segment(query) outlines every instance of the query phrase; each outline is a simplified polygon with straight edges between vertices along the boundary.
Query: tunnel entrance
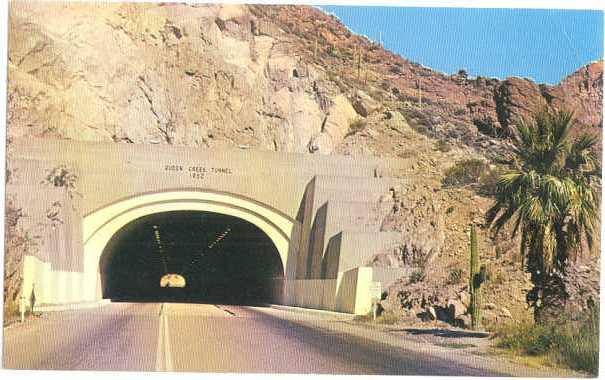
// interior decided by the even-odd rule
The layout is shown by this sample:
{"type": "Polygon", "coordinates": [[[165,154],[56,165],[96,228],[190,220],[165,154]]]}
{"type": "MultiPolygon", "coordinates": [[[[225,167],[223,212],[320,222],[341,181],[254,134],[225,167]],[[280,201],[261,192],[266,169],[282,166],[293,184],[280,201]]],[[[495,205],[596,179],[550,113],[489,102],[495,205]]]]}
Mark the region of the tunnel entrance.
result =
{"type": "Polygon", "coordinates": [[[235,217],[217,213],[197,211],[172,211],[148,215],[135,220],[124,226],[110,239],[101,256],[100,269],[103,297],[118,301],[141,302],[185,302],[239,304],[253,304],[276,302],[280,299],[283,286],[284,270],[278,250],[266,234],[250,222],[235,217]]]}

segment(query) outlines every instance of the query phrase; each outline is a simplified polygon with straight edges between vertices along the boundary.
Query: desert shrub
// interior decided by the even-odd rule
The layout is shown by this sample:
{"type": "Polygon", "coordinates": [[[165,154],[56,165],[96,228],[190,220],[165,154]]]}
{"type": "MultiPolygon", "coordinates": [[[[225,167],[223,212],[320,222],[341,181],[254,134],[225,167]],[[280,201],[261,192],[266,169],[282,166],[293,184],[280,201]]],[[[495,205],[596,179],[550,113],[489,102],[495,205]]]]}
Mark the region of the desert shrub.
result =
{"type": "Polygon", "coordinates": [[[447,152],[451,151],[452,147],[451,146],[446,140],[442,139],[440,139],[435,143],[435,147],[438,151],[446,153],[447,152]]]}
{"type": "Polygon", "coordinates": [[[494,273],[492,270],[490,281],[492,285],[502,285],[505,281],[505,276],[500,272],[499,271],[494,273]]]}
{"type": "Polygon", "coordinates": [[[4,290],[3,294],[4,300],[4,314],[6,318],[13,313],[18,301],[18,297],[21,291],[22,281],[22,270],[24,257],[35,253],[39,243],[39,237],[33,235],[28,231],[23,229],[20,225],[19,221],[25,216],[21,208],[16,205],[12,197],[8,197],[6,202],[5,229],[5,245],[4,268],[4,290]]]}
{"type": "Polygon", "coordinates": [[[384,311],[377,317],[376,322],[383,324],[393,324],[399,321],[399,316],[392,311],[384,311]]]}
{"type": "Polygon", "coordinates": [[[557,353],[556,353],[558,361],[568,366],[573,369],[586,371],[594,375],[598,375],[599,357],[599,313],[597,308],[592,308],[587,317],[577,329],[569,325],[562,329],[561,333],[557,335],[556,343],[557,353]]]}
{"type": "Polygon", "coordinates": [[[559,321],[543,324],[537,324],[530,321],[525,321],[517,323],[511,323],[498,327],[496,333],[498,347],[508,349],[520,355],[539,356],[544,356],[552,362],[562,364],[576,370],[586,371],[593,375],[598,375],[599,343],[599,309],[593,307],[581,321],[573,321],[569,318],[562,317],[559,321]]]}
{"type": "Polygon", "coordinates": [[[503,348],[509,349],[518,354],[533,355],[545,355],[551,348],[555,341],[554,339],[555,331],[553,331],[553,326],[536,324],[530,321],[523,321],[518,323],[509,323],[504,325],[497,331],[498,341],[497,346],[503,348]]]}
{"type": "Polygon", "coordinates": [[[479,159],[468,159],[459,162],[445,171],[445,176],[443,180],[443,185],[452,187],[455,186],[462,186],[470,184],[477,183],[482,174],[487,170],[487,164],[483,161],[479,159]]]}
{"type": "Polygon", "coordinates": [[[339,58],[341,54],[339,52],[336,48],[332,47],[328,50],[328,54],[333,57],[338,58],[339,58]]]}
{"type": "Polygon", "coordinates": [[[461,283],[463,275],[463,272],[461,268],[452,268],[448,274],[447,281],[448,284],[457,284],[461,283]]]}
{"type": "Polygon", "coordinates": [[[467,112],[465,108],[459,108],[454,111],[454,115],[459,116],[466,114],[466,112],[467,112]]]}
{"type": "Polygon", "coordinates": [[[65,165],[61,165],[56,167],[49,170],[45,178],[42,182],[42,184],[50,185],[56,187],[61,187],[66,189],[68,194],[71,199],[76,195],[81,195],[76,191],[76,187],[78,176],[74,172],[74,170],[65,165]]]}
{"type": "Polygon", "coordinates": [[[425,274],[422,270],[416,270],[410,274],[409,280],[410,284],[412,284],[420,282],[424,280],[425,274]]]}
{"type": "Polygon", "coordinates": [[[499,167],[494,168],[486,170],[480,175],[479,180],[479,192],[484,195],[490,196],[494,196],[497,189],[497,185],[499,178],[503,171],[503,169],[499,167]]]}

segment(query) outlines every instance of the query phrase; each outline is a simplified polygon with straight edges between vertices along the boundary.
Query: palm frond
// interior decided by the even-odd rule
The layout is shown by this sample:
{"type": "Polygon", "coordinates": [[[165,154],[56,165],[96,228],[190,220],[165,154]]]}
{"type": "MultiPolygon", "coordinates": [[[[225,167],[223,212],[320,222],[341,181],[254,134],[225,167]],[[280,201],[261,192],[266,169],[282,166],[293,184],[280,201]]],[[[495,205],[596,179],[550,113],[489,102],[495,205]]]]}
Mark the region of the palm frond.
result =
{"type": "Polygon", "coordinates": [[[575,139],[570,136],[575,122],[573,112],[551,110],[545,106],[533,115],[532,119],[518,121],[513,128],[515,148],[510,170],[500,173],[496,187],[495,202],[486,214],[486,222],[495,234],[511,222],[513,236],[520,232],[522,241],[520,249],[522,257],[528,256],[528,268],[547,271],[556,270],[581,247],[583,239],[591,248],[598,228],[600,198],[595,186],[600,185],[601,163],[594,150],[597,142],[596,137],[584,134],[575,139]]]}

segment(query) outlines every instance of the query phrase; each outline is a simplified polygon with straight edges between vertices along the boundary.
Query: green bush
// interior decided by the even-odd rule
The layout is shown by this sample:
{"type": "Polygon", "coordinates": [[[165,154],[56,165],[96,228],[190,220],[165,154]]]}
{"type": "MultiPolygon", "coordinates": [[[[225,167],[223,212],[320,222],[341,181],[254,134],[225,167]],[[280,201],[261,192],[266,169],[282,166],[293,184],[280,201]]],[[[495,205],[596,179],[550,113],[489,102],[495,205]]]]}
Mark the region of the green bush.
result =
{"type": "Polygon", "coordinates": [[[424,280],[425,274],[422,270],[416,270],[410,274],[409,280],[410,284],[412,284],[420,282],[424,280]]]}
{"type": "Polygon", "coordinates": [[[582,321],[576,322],[562,318],[558,323],[538,324],[528,321],[507,324],[498,328],[496,334],[498,347],[508,349],[518,354],[534,356],[545,356],[556,363],[562,364],[576,370],[586,371],[593,375],[598,375],[599,341],[599,314],[598,309],[593,309],[582,321]]]}
{"type": "Polygon", "coordinates": [[[488,165],[483,161],[479,159],[468,159],[459,162],[445,171],[445,176],[443,180],[443,186],[462,186],[470,184],[477,183],[482,174],[488,169],[488,165]]]}
{"type": "Polygon", "coordinates": [[[496,192],[497,188],[497,184],[501,174],[503,173],[503,168],[497,167],[493,169],[487,169],[480,175],[479,180],[479,192],[484,195],[490,196],[494,196],[496,192]]]}
{"type": "Polygon", "coordinates": [[[557,354],[559,361],[576,370],[584,370],[594,375],[598,375],[599,359],[599,314],[597,309],[593,309],[588,318],[577,329],[573,326],[565,326],[557,337],[556,343],[557,347],[557,354]]]}
{"type": "Polygon", "coordinates": [[[328,54],[333,57],[338,58],[342,55],[340,53],[337,48],[332,47],[328,50],[328,54]]]}
{"type": "Polygon", "coordinates": [[[379,315],[375,321],[381,324],[394,324],[398,322],[399,320],[399,316],[393,312],[391,311],[385,311],[379,315]]]}
{"type": "Polygon", "coordinates": [[[435,147],[438,151],[446,153],[447,152],[451,151],[452,147],[451,146],[446,140],[440,139],[435,143],[435,147]]]}
{"type": "Polygon", "coordinates": [[[519,323],[510,323],[503,326],[497,333],[499,340],[497,346],[503,348],[509,349],[519,354],[532,355],[543,355],[549,352],[554,342],[554,336],[556,332],[553,328],[553,326],[536,324],[530,321],[524,321],[519,323]]]}
{"type": "Polygon", "coordinates": [[[451,269],[448,275],[447,282],[447,284],[457,284],[461,283],[463,275],[463,272],[461,268],[455,268],[451,269]]]}
{"type": "Polygon", "coordinates": [[[454,115],[459,116],[466,114],[467,110],[464,108],[459,108],[454,111],[454,115]]]}

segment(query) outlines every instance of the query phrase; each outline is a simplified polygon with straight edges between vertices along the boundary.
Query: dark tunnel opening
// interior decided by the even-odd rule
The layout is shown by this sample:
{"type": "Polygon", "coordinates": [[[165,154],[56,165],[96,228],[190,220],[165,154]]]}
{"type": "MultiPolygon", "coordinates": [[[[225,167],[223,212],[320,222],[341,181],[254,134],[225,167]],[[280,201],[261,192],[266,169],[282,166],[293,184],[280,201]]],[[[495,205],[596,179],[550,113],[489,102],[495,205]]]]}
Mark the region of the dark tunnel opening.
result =
{"type": "Polygon", "coordinates": [[[242,219],[217,213],[194,211],[173,211],[149,215],[132,221],[117,232],[106,246],[101,257],[100,268],[103,297],[116,301],[139,302],[182,302],[236,304],[257,304],[278,302],[283,288],[283,266],[277,249],[269,237],[256,226],[242,219]]]}

